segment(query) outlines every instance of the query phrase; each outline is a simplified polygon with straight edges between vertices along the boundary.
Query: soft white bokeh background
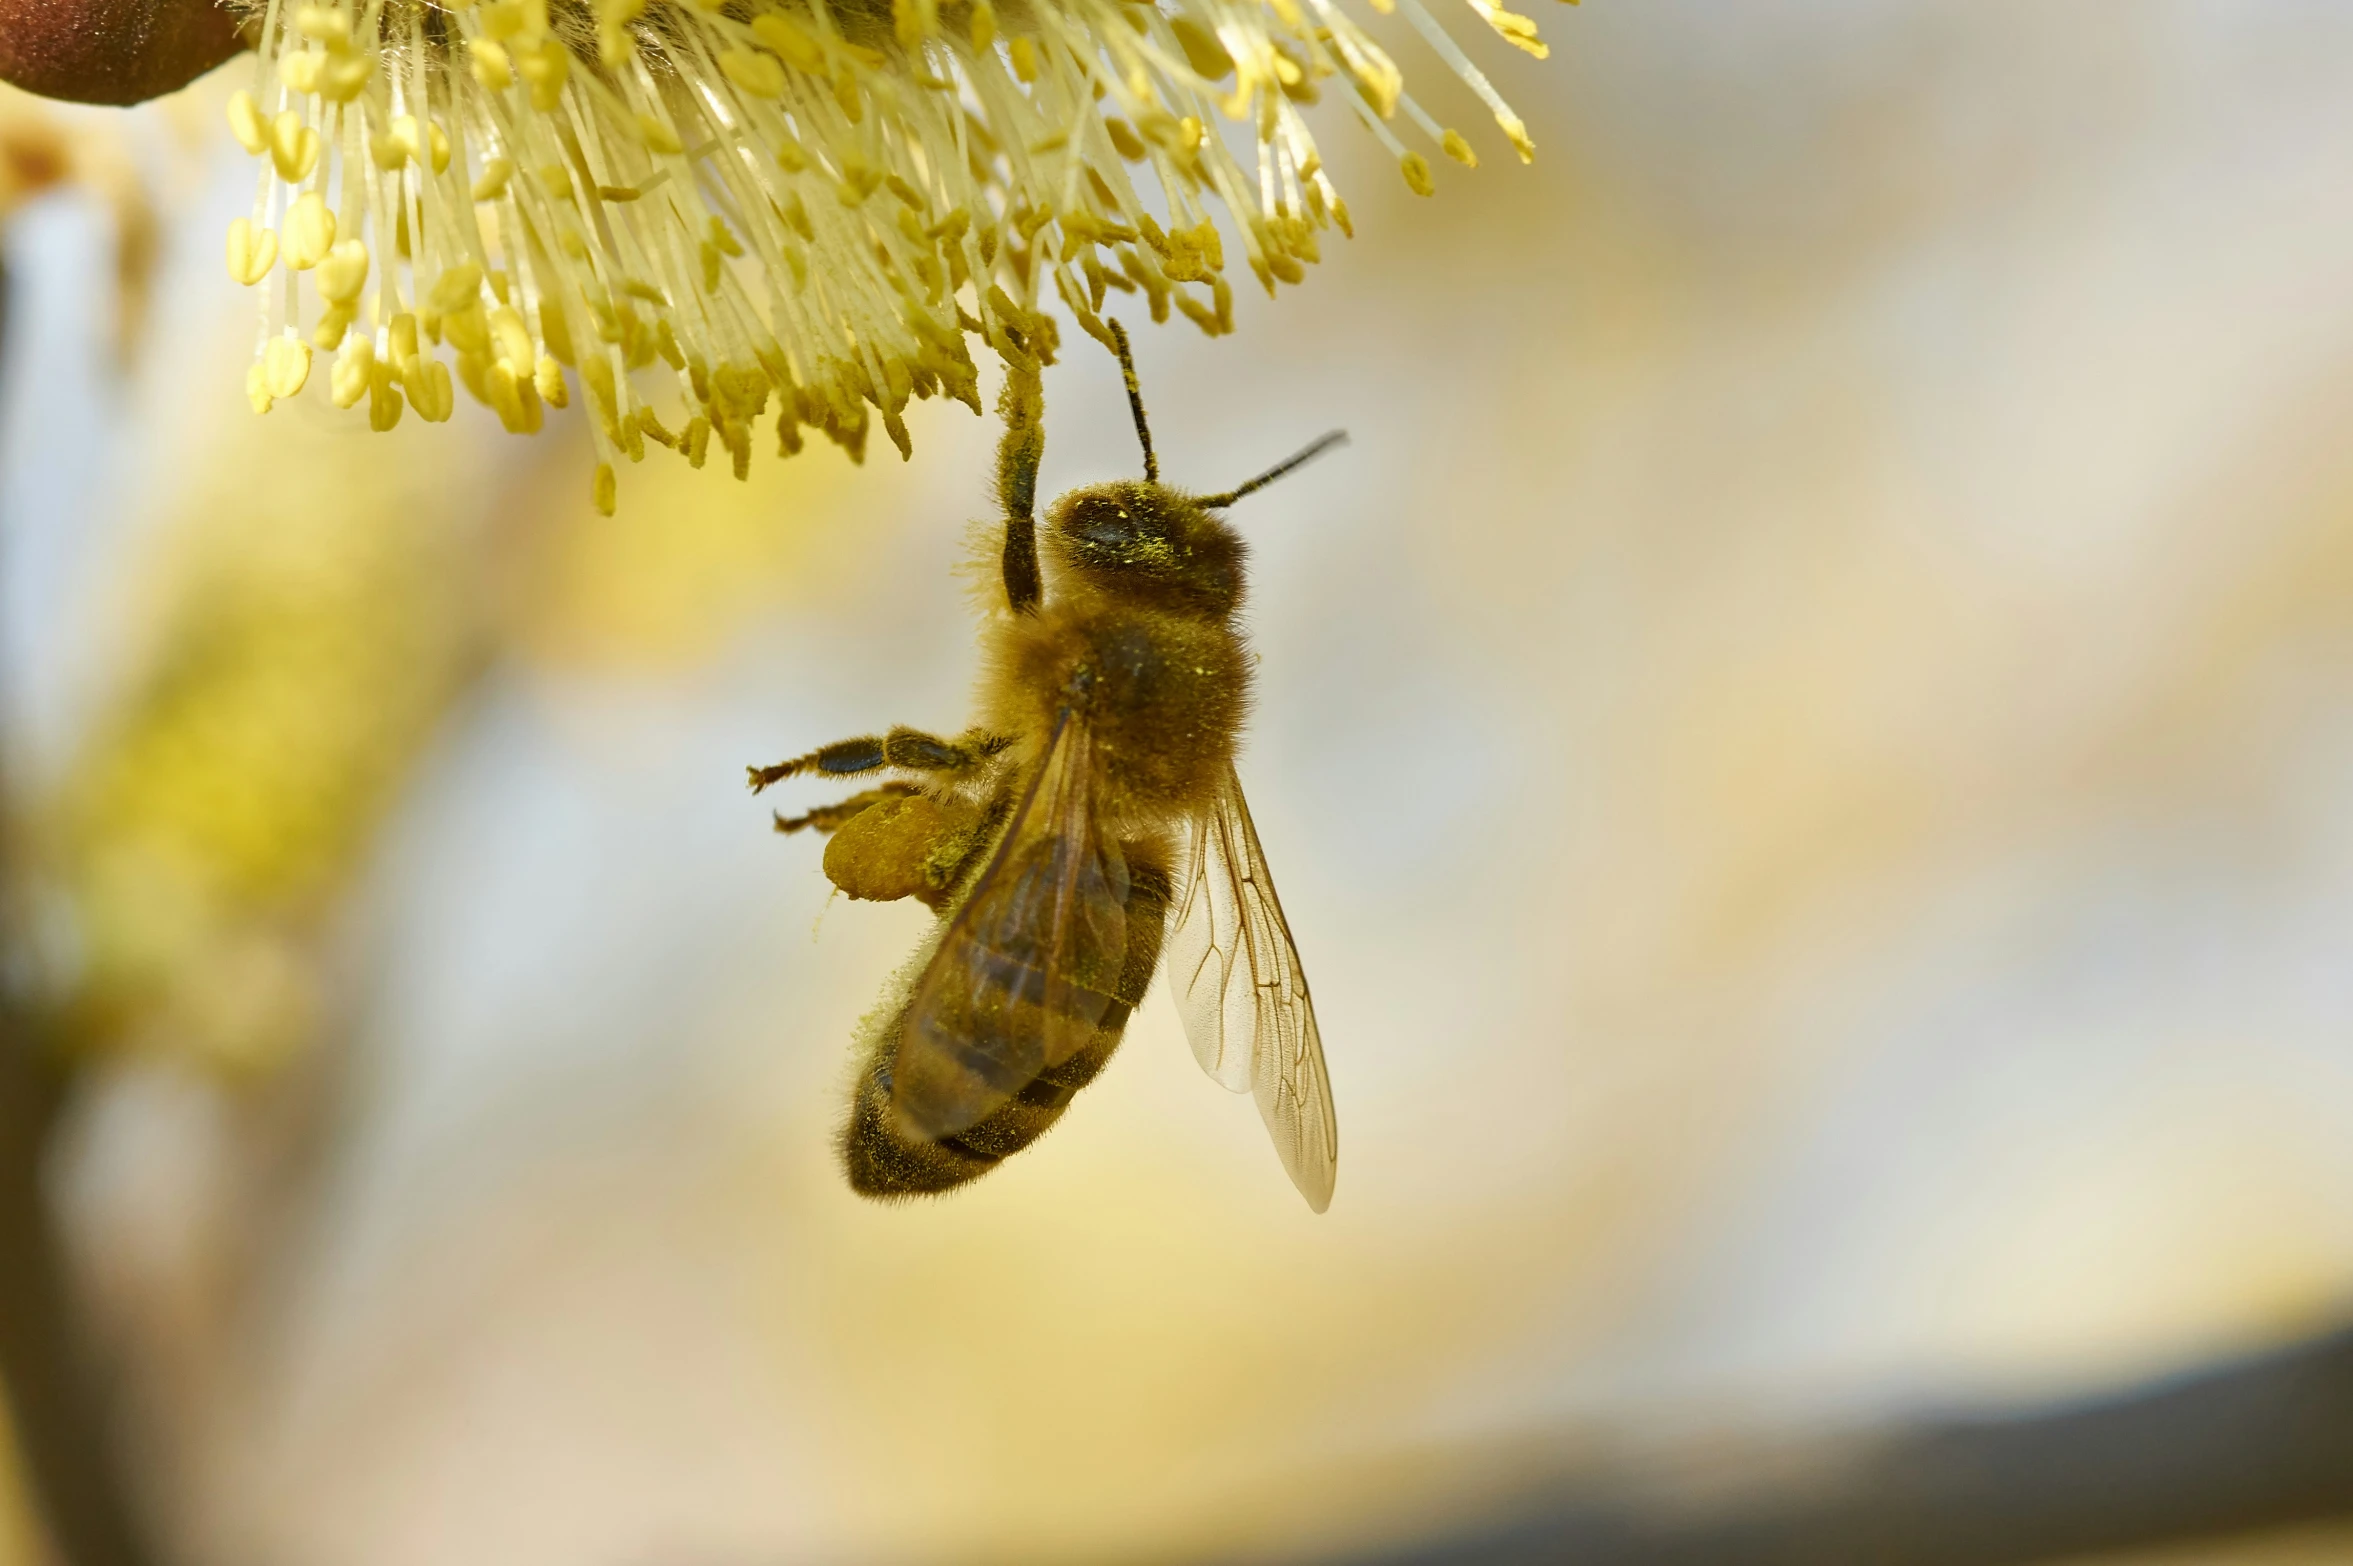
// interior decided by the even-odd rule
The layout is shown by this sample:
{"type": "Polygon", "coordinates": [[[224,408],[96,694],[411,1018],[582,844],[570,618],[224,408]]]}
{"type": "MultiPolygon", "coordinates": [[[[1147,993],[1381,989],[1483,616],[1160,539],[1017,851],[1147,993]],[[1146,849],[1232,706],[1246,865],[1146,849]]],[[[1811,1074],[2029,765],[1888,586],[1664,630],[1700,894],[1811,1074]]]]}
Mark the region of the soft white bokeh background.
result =
{"type": "MultiPolygon", "coordinates": [[[[348,923],[353,1025],[330,1146],[241,1313],[149,1346],[211,1365],[156,1422],[173,1508],[208,1560],[310,1563],[1092,1559],[1402,1528],[1445,1495],[1364,1495],[1358,1466],[1422,1446],[1537,1430],[1607,1435],[1696,1419],[1805,1420],[2098,1387],[2330,1324],[2353,1298],[2353,395],[2353,11],[2314,4],[1598,3],[1544,13],[1555,57],[1498,71],[1543,148],[1530,171],[1497,157],[1417,203],[1340,114],[1325,133],[1360,235],[1227,342],[1146,332],[1141,366],[1169,476],[1210,488],[1343,424],[1355,445],[1246,504],[1263,693],[1243,775],[1317,987],[1344,1134],[1338,1199],[1318,1220],[1290,1193],[1249,1107],[1199,1076],[1162,1001],[1050,1140],[950,1203],[882,1211],[842,1191],[828,1149],[851,1027],[925,916],[828,901],[811,843],[771,839],[739,768],[883,722],[957,723],[971,668],[963,525],[980,514],[992,428],[951,407],[915,419],[918,461],[849,474],[828,450],[761,482],[794,538],[788,583],[699,658],[635,664],[518,641],[463,708],[387,836],[348,923]]],[[[92,222],[60,205],[13,237],[20,304],[0,462],[14,721],[52,759],[103,697],[124,579],[220,420],[239,419],[241,304],[215,257],[245,174],[233,151],[180,229],[156,354],[136,388],[90,379],[92,222]]],[[[235,1157],[236,1116],[170,1075],[129,1076],[90,1110],[71,1188],[94,1248],[164,1291],[235,1157]]],[[[1048,383],[1050,488],[1133,470],[1116,372],[1078,334],[1048,383]]],[[[460,422],[402,436],[476,510],[513,503],[484,464],[542,462],[551,493],[585,492],[581,451],[460,422]]],[[[625,478],[624,504],[688,509],[728,480],[625,478]]],[[[349,438],[290,409],[288,439],[349,438]]]]}

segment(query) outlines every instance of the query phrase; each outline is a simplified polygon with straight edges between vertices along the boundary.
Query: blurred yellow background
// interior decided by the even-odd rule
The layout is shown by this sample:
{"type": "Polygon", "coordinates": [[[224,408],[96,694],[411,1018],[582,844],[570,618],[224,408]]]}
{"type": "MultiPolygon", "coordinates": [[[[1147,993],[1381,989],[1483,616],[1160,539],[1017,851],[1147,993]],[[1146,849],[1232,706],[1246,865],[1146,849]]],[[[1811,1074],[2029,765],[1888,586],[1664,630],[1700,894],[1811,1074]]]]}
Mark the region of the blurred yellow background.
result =
{"type": "MultiPolygon", "coordinates": [[[[1168,1559],[1394,1538],[1485,1505],[1501,1480],[1446,1451],[1620,1452],[1697,1428],[1824,1428],[1919,1409],[2078,1394],[2326,1329],[2353,1309],[2353,387],[2353,11],[2329,5],[1602,1],[1545,17],[1554,57],[1497,71],[1542,149],[1534,167],[1457,171],[1424,203],[1347,127],[1325,139],[1359,234],[1227,340],[1147,330],[1138,359],[1168,477],[1217,488],[1342,425],[1353,446],[1244,504],[1262,694],[1242,773],[1317,990],[1343,1135],[1338,1197],[1317,1219],[1290,1192],[1251,1109],[1201,1077],[1160,999],[1055,1136],[952,1201],[883,1210],[850,1197],[832,1165],[852,1025],[924,926],[921,908],[830,903],[812,842],[773,838],[740,769],[884,723],[959,724],[972,674],[967,524],[985,516],[991,426],[950,405],[913,409],[917,460],[761,457],[747,487],[654,454],[610,520],[591,513],[576,419],[520,443],[480,410],[375,438],[302,401],[255,420],[239,395],[249,307],[217,261],[245,176],[209,84],[106,125],[160,190],[164,240],[143,351],[116,375],[110,206],[69,189],[17,214],[0,449],[0,646],[38,932],[89,1058],[54,1174],[133,1412],[130,1447],[182,1559],[225,1566],[1168,1559]]],[[[1135,471],[1116,369],[1076,331],[1046,384],[1048,489],[1135,471]]],[[[2341,1533],[2230,1560],[2353,1560],[2341,1533]]]]}

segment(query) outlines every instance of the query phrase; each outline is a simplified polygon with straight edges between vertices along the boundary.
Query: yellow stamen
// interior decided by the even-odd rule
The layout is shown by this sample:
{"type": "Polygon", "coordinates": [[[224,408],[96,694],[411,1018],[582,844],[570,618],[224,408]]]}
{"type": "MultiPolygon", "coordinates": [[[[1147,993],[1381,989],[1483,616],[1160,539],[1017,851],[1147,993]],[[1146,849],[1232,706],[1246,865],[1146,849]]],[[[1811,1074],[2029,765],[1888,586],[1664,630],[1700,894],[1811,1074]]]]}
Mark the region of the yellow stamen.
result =
{"type": "Polygon", "coordinates": [[[249,219],[241,217],[232,221],[227,240],[227,265],[231,277],[242,285],[253,286],[266,277],[274,265],[278,254],[277,236],[269,228],[256,228],[249,219]]]}
{"type": "Polygon", "coordinates": [[[312,352],[310,346],[293,337],[280,336],[270,340],[264,358],[265,382],[272,397],[279,399],[292,398],[300,393],[308,379],[312,352]]]}
{"type": "MultiPolygon", "coordinates": [[[[1400,131],[1468,166],[1477,154],[1406,95],[1404,70],[1360,27],[1358,0],[1040,0],[1004,12],[991,0],[881,0],[847,11],[783,0],[447,0],[280,0],[262,12],[254,82],[228,100],[230,130],[266,166],[252,212],[230,228],[228,270],[251,286],[285,265],[286,287],[263,289],[252,402],[263,409],[304,388],[310,351],[337,352],[328,395],[388,430],[411,408],[431,423],[450,418],[459,386],[519,432],[572,402],[566,371],[581,376],[608,503],[619,453],[641,459],[652,434],[639,379],[665,364],[686,398],[676,446],[693,461],[715,439],[742,471],[753,420],[774,412],[785,451],[811,426],[857,456],[876,422],[904,452],[911,400],[944,394],[981,407],[973,341],[1047,358],[1057,350],[1054,303],[1099,337],[1110,290],[1138,292],[1156,320],[1180,313],[1214,336],[1234,328],[1218,207],[1235,226],[1238,261],[1269,288],[1302,280],[1326,228],[1351,229],[1306,119],[1308,106],[1335,94],[1354,109],[1418,194],[1434,189],[1429,159],[1397,139],[1400,131]],[[1216,112],[1242,127],[1231,142],[1204,129],[1216,112]]],[[[1417,0],[1363,0],[1376,11],[1394,9],[1486,105],[1524,159],[1531,150],[1525,126],[1417,0]]],[[[1541,53],[1534,24],[1492,0],[1468,1],[1513,46],[1541,53]]]]}
{"type": "Polygon", "coordinates": [[[299,198],[286,217],[281,244],[285,264],[296,271],[308,271],[325,260],[336,241],[336,220],[320,193],[311,191],[299,198]]]}

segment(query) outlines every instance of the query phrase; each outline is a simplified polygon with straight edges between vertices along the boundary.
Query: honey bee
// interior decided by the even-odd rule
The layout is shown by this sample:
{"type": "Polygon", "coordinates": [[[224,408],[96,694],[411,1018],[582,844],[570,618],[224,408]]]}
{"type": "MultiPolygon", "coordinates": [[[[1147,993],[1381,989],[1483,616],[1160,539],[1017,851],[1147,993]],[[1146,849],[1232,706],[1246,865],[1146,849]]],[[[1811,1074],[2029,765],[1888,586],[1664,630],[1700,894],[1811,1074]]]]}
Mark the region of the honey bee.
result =
{"type": "Polygon", "coordinates": [[[944,1192],[977,1178],[1040,1137],[1107,1062],[1162,958],[1195,1055],[1220,1085],[1254,1094],[1285,1168],[1314,1211],[1327,1208],[1336,1178],[1336,1122],[1311,997],[1233,763],[1249,701],[1252,660],[1235,618],[1244,594],[1244,542],[1218,513],[1346,439],[1336,431],[1237,488],[1201,496],[1161,483],[1126,333],[1111,327],[1144,460],[1144,478],[1075,489],[1049,507],[1042,539],[1033,512],[1044,436],[1038,363],[1009,356],[995,492],[1003,516],[1002,607],[987,624],[979,723],[952,739],[900,727],[749,771],[754,792],[787,778],[896,772],[904,776],[775,825],[826,834],[825,874],[853,899],[919,898],[942,917],[857,1031],[860,1063],[839,1148],[851,1187],[878,1200],[944,1192]]]}

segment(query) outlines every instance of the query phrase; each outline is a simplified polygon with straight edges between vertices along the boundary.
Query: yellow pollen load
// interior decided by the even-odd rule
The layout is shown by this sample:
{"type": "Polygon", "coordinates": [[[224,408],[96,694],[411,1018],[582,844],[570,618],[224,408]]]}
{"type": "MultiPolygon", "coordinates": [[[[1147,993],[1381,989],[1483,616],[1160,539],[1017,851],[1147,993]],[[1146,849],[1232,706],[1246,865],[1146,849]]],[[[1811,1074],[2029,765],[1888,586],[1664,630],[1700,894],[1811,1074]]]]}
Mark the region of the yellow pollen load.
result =
{"type": "MultiPolygon", "coordinates": [[[[699,466],[716,444],[741,476],[762,428],[785,455],[813,428],[861,459],[875,425],[906,455],[908,402],[942,395],[981,409],[972,338],[1004,355],[1051,359],[1059,345],[1050,300],[1105,343],[1112,293],[1132,294],[1156,322],[1180,314],[1212,336],[1234,329],[1227,249],[1269,291],[1302,281],[1327,228],[1353,232],[1305,117],[1325,98],[1344,100],[1424,196],[1435,188],[1429,160],[1401,132],[1475,167],[1471,140],[1431,118],[1406,91],[1403,71],[1338,0],[1044,0],[1005,10],[975,0],[277,0],[264,10],[253,81],[227,105],[231,133],[259,161],[254,205],[227,235],[228,272],[256,292],[262,318],[246,393],[259,412],[306,390],[314,351],[335,354],[323,394],[380,430],[453,417],[460,389],[518,434],[578,401],[596,444],[595,503],[617,505],[619,463],[666,446],[699,466]]],[[[1533,152],[1524,125],[1419,0],[1362,0],[1396,14],[1480,98],[1523,161],[1533,152]]],[[[1541,56],[1535,24],[1489,0],[1465,2],[1504,41],[1541,56]]]]}

